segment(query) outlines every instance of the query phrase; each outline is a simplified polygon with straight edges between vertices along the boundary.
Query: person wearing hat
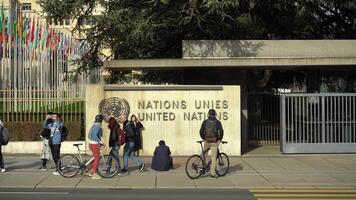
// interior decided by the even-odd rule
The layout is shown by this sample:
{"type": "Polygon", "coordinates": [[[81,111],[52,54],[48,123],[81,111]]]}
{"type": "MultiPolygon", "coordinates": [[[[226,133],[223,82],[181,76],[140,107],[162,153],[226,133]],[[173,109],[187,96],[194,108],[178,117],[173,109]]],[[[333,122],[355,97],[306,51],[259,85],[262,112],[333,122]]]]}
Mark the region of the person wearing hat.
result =
{"type": "Polygon", "coordinates": [[[97,173],[99,164],[100,156],[100,146],[104,146],[104,145],[101,140],[102,138],[102,122],[104,118],[103,115],[97,115],[95,118],[94,124],[92,126],[89,131],[89,135],[88,133],[89,139],[89,148],[91,151],[93,155],[94,159],[91,170],[92,170],[92,174],[87,174],[93,178],[91,179],[101,179],[101,178],[97,173]]]}
{"type": "Polygon", "coordinates": [[[223,128],[221,123],[216,117],[216,112],[213,108],[208,111],[208,119],[204,120],[201,126],[200,133],[201,138],[204,140],[204,152],[206,152],[204,157],[207,158],[209,148],[211,151],[211,156],[210,175],[210,179],[216,179],[216,162],[218,147],[220,142],[223,138],[223,128]]]}

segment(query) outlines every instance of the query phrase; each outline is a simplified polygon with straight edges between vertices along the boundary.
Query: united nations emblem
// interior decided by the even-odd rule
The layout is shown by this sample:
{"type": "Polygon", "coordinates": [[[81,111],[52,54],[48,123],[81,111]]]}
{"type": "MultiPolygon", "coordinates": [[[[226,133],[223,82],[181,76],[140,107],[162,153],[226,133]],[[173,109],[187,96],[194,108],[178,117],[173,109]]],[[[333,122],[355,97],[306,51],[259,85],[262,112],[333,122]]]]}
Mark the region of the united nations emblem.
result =
{"type": "Polygon", "coordinates": [[[99,111],[104,117],[107,122],[109,119],[109,118],[113,117],[119,122],[124,122],[130,113],[130,107],[128,101],[122,98],[113,97],[106,99],[104,99],[102,100],[99,105],[99,111]]]}

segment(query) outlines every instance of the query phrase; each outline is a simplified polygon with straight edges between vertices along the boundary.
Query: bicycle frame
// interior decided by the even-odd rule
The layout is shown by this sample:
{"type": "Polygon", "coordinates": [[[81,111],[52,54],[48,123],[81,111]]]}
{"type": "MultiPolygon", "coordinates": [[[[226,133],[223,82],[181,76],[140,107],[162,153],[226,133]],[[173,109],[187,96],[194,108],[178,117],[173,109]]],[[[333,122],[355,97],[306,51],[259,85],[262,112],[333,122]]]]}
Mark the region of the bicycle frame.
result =
{"type": "MultiPolygon", "coordinates": [[[[201,152],[202,152],[200,156],[201,156],[202,160],[203,160],[205,165],[206,165],[205,168],[207,168],[211,163],[211,159],[207,164],[206,161],[206,156],[205,156],[210,150],[210,148],[209,148],[205,150],[204,151],[203,143],[205,142],[201,142],[200,144],[201,148],[201,152]]],[[[217,152],[217,156],[220,152],[220,149],[218,147],[217,152]]]]}
{"type": "MultiPolygon", "coordinates": [[[[78,149],[77,154],[73,157],[79,158],[80,166],[81,171],[82,171],[86,170],[89,165],[93,162],[95,158],[92,156],[88,161],[84,162],[81,154],[80,153],[80,149],[78,145],[77,148],[78,149]]],[[[101,148],[100,150],[100,154],[99,158],[105,157],[103,156],[105,155],[101,152],[101,148]]]]}

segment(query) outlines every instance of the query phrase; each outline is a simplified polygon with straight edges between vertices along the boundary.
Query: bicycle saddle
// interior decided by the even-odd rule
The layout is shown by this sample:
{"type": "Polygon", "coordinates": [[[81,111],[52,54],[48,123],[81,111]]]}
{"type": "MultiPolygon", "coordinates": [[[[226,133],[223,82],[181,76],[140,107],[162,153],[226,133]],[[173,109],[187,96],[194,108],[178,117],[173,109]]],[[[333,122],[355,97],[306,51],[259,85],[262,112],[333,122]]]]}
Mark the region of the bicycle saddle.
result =
{"type": "Polygon", "coordinates": [[[202,143],[204,142],[202,141],[196,141],[196,142],[201,144],[202,143]]]}
{"type": "Polygon", "coordinates": [[[82,143],[76,143],[78,144],[74,144],[72,145],[77,147],[83,145],[82,143]]]}

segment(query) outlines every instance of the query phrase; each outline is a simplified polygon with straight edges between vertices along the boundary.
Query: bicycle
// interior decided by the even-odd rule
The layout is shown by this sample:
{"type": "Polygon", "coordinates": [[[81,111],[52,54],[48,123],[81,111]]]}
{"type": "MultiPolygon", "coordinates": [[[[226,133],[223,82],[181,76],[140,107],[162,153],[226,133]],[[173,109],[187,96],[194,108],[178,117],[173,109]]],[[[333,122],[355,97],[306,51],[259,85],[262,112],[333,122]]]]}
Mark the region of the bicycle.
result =
{"type": "MultiPolygon", "coordinates": [[[[70,178],[76,176],[81,170],[81,174],[82,176],[84,172],[90,171],[90,167],[94,160],[94,156],[89,160],[84,160],[84,162],[80,153],[81,151],[79,147],[83,144],[73,144],[73,146],[77,147],[78,151],[76,155],[67,154],[63,155],[58,162],[58,166],[57,170],[63,177],[70,178]]],[[[100,150],[100,158],[98,168],[98,173],[101,177],[105,178],[109,178],[113,177],[118,174],[119,170],[119,165],[116,159],[113,157],[109,155],[103,155],[101,151],[101,146],[99,146],[100,150]]]]}
{"type": "MultiPolygon", "coordinates": [[[[185,169],[187,176],[191,179],[196,179],[206,173],[210,170],[211,160],[207,163],[206,162],[205,154],[211,149],[208,149],[204,151],[203,144],[204,141],[198,141],[196,142],[200,144],[202,154],[200,155],[193,155],[189,157],[186,163],[185,169]]],[[[220,152],[219,147],[218,150],[217,155],[216,174],[221,177],[224,176],[228,173],[229,169],[229,165],[230,165],[228,156],[224,153],[220,152]]],[[[225,141],[221,141],[221,144],[226,144],[229,142],[225,141]]]]}

